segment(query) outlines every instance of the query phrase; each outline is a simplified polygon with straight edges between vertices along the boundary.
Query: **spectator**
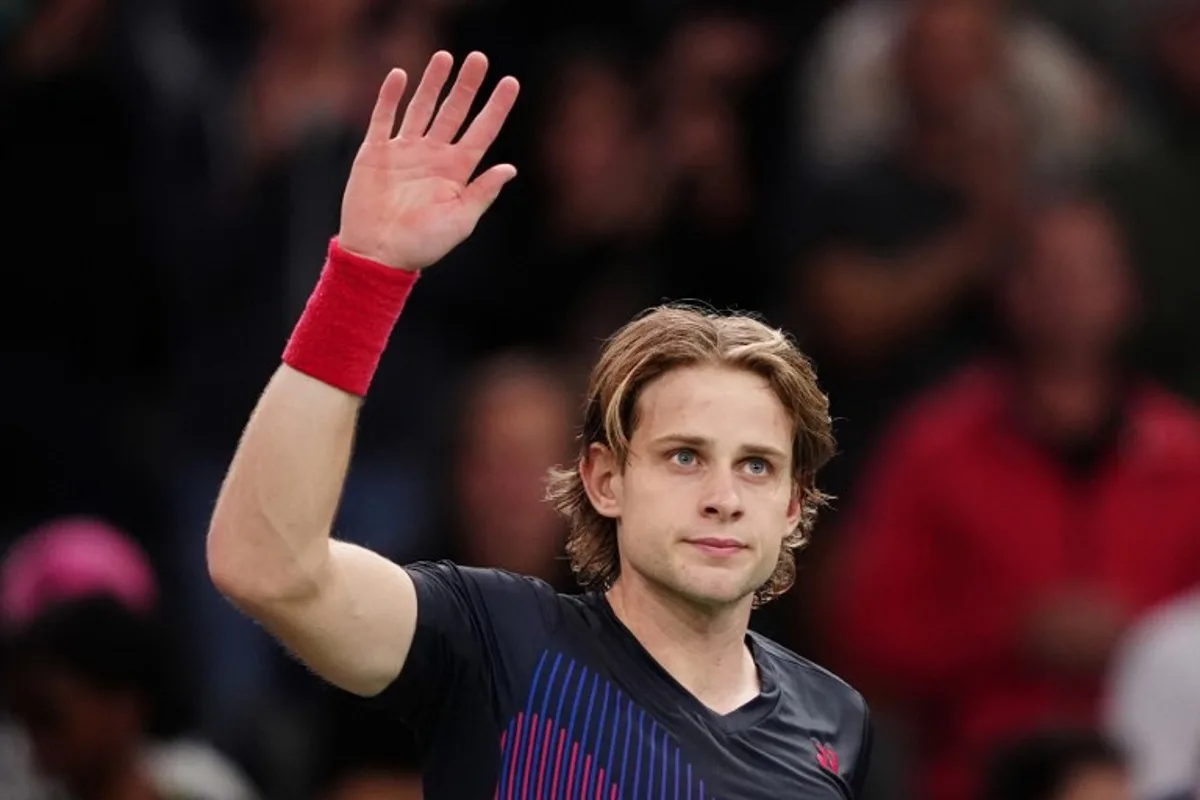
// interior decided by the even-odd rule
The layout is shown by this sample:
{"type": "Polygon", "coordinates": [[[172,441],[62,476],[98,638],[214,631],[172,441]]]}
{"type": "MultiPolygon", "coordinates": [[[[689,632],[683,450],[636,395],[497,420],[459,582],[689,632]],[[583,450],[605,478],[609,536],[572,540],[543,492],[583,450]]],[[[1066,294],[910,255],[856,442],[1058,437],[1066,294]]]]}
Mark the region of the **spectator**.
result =
{"type": "Polygon", "coordinates": [[[1191,408],[1127,367],[1119,357],[1136,309],[1131,276],[1117,229],[1107,211],[1091,198],[1055,199],[1033,210],[1019,257],[1003,278],[999,303],[1008,336],[1005,352],[970,367],[920,401],[898,424],[869,473],[863,499],[846,537],[846,571],[839,574],[835,639],[851,673],[874,695],[876,708],[903,708],[915,728],[923,799],[960,800],[973,795],[979,777],[973,765],[998,741],[1052,723],[1097,725],[1104,670],[1120,636],[1141,613],[1200,584],[1200,419],[1191,408]]]}
{"type": "Polygon", "coordinates": [[[1130,754],[1135,793],[1138,800],[1193,800],[1200,795],[1200,668],[1200,592],[1195,592],[1159,609],[1137,625],[1124,642],[1111,675],[1108,691],[1108,727],[1130,754]]]}
{"type": "MultiPolygon", "coordinates": [[[[907,110],[895,102],[902,79],[895,65],[896,46],[911,18],[927,12],[929,5],[968,4],[996,19],[1001,87],[1013,95],[1021,114],[1031,125],[1031,156],[1038,167],[1054,174],[1074,173],[1091,165],[1119,135],[1110,90],[1090,63],[1048,25],[1010,6],[1018,5],[1008,0],[851,0],[826,23],[804,77],[806,131],[802,139],[804,163],[822,172],[852,169],[891,148],[902,134],[907,110]]],[[[960,76],[945,75],[947,83],[960,76]]]]}
{"type": "Polygon", "coordinates": [[[1126,762],[1121,751],[1102,735],[1087,731],[1069,731],[1034,734],[998,749],[989,766],[981,800],[1133,800],[1126,762]]]}
{"type": "Polygon", "coordinates": [[[971,352],[980,337],[978,307],[1000,251],[1011,238],[1019,195],[1023,188],[1022,153],[1024,132],[1000,90],[1001,35],[991,14],[971,2],[926,2],[917,6],[900,38],[897,56],[899,86],[909,109],[906,126],[891,148],[852,174],[835,178],[798,216],[813,235],[803,243],[808,262],[797,269],[784,319],[804,335],[822,370],[823,381],[835,402],[841,453],[825,480],[846,507],[848,490],[863,455],[873,447],[879,426],[915,391],[944,376],[971,352]],[[981,114],[979,96],[993,97],[997,104],[981,114]]]}
{"type": "Polygon", "coordinates": [[[32,800],[56,799],[58,784],[72,800],[165,800],[176,796],[197,800],[253,800],[257,794],[237,768],[205,743],[179,735],[183,726],[176,709],[182,687],[176,685],[169,640],[158,622],[156,581],[142,552],[120,532],[96,520],[68,519],[42,526],[21,540],[0,567],[0,605],[4,634],[3,697],[17,724],[6,724],[0,733],[9,743],[0,781],[32,800]],[[28,740],[32,753],[20,745],[28,740]]]}

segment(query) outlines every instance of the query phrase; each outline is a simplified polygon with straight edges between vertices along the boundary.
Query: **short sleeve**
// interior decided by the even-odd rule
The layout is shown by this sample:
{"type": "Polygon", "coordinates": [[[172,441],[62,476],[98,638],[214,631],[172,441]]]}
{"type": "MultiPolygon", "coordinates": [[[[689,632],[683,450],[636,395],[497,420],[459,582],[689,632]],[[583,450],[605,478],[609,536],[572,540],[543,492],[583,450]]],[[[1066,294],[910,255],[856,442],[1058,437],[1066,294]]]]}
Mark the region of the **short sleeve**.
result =
{"type": "Polygon", "coordinates": [[[853,797],[857,800],[865,795],[869,772],[874,739],[873,725],[869,709],[864,700],[862,723],[858,756],[855,760],[847,779],[852,791],[853,797]]]}
{"type": "Polygon", "coordinates": [[[499,712],[507,700],[508,677],[518,673],[532,650],[557,622],[560,601],[556,592],[543,581],[499,570],[462,567],[448,562],[423,562],[405,567],[415,583],[417,598],[417,628],[402,672],[382,696],[419,735],[426,732],[449,706],[470,705],[480,713],[499,712]]]}

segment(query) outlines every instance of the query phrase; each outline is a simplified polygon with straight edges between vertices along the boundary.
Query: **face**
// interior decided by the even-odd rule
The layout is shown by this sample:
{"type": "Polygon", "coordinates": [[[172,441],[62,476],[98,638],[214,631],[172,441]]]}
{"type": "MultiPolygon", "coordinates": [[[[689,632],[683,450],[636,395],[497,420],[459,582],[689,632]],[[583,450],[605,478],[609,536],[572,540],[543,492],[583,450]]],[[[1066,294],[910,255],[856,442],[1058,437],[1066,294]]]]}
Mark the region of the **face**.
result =
{"type": "Polygon", "coordinates": [[[1131,311],[1132,300],[1127,267],[1112,223],[1099,208],[1079,206],[1056,209],[1035,222],[1030,249],[1025,263],[1018,267],[1009,285],[1008,302],[1009,321],[1018,339],[1027,347],[1041,352],[1092,358],[1108,354],[1123,334],[1131,311]]]}
{"type": "Polygon", "coordinates": [[[473,561],[549,578],[548,571],[561,551],[562,521],[552,506],[544,501],[546,471],[566,458],[571,444],[571,409],[565,389],[547,382],[512,375],[486,387],[471,408],[458,465],[458,492],[467,549],[473,561]]]}
{"type": "Polygon", "coordinates": [[[618,72],[601,63],[583,62],[566,66],[560,79],[561,83],[550,117],[544,122],[541,140],[541,157],[546,174],[557,183],[573,187],[589,187],[603,182],[627,161],[629,133],[633,126],[634,102],[632,92],[618,72]]]}
{"type": "Polygon", "coordinates": [[[993,11],[987,5],[967,0],[928,0],[918,7],[905,42],[901,71],[912,108],[921,116],[936,119],[952,118],[967,112],[989,91],[997,75],[998,53],[993,11]]]}
{"type": "Polygon", "coordinates": [[[9,687],[12,713],[20,722],[32,745],[39,770],[48,775],[65,780],[70,785],[84,785],[122,761],[138,745],[140,725],[136,702],[130,697],[98,690],[60,668],[25,672],[12,676],[9,687]]]}
{"type": "Polygon", "coordinates": [[[1097,765],[1083,768],[1072,777],[1063,791],[1059,793],[1056,800],[1132,800],[1133,796],[1127,775],[1121,770],[1109,766],[1097,765]]]}
{"type": "Polygon", "coordinates": [[[716,367],[693,367],[674,370],[648,385],[641,393],[629,457],[623,469],[604,446],[594,446],[584,474],[591,498],[598,511],[617,520],[622,580],[641,580],[701,607],[723,607],[750,603],[753,593],[774,572],[784,539],[799,522],[800,504],[792,474],[791,448],[794,430],[786,410],[765,379],[750,372],[716,367]]]}

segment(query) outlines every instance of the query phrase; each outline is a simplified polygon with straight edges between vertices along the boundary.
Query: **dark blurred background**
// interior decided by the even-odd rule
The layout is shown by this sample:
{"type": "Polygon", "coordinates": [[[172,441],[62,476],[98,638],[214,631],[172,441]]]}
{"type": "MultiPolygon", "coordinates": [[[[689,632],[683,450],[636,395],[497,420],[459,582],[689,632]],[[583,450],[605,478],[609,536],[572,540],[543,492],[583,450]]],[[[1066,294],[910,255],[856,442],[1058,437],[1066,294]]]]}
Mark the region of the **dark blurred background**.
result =
{"type": "Polygon", "coordinates": [[[669,297],[758,312],[793,333],[815,360],[834,407],[840,450],[821,487],[838,498],[802,559],[797,589],[758,614],[755,626],[855,682],[871,701],[877,725],[871,800],[1170,800],[1200,793],[1200,415],[1200,187],[1200,0],[813,0],[809,2],[645,0],[543,4],[488,0],[11,0],[0,5],[0,182],[7,199],[0,221],[7,273],[0,300],[0,447],[9,475],[0,484],[0,613],[5,711],[0,717],[0,796],[14,800],[280,800],[419,798],[419,749],[384,711],[326,688],[214,592],[203,559],[207,519],[240,431],[313,286],[338,220],[341,190],[380,82],[391,65],[417,75],[436,48],[488,53],[493,75],[517,75],[524,93],[490,160],[512,160],[522,172],[468,241],[425,277],[397,330],[372,391],[336,533],[403,560],[440,556],[538,574],[570,591],[559,520],[541,500],[544,469],[571,456],[583,379],[602,338],[639,309],[669,297]]]}

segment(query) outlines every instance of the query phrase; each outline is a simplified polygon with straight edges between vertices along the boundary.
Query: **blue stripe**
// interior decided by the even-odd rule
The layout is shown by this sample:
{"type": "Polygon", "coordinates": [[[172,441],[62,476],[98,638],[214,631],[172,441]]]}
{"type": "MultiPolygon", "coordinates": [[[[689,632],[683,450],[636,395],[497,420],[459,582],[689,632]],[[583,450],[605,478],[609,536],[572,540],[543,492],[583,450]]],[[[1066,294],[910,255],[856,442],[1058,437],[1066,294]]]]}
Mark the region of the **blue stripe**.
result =
{"type": "MultiPolygon", "coordinates": [[[[605,725],[611,685],[608,681],[605,681],[600,717],[597,724],[596,757],[594,761],[597,773],[602,769],[601,761],[604,750],[604,746],[603,737],[606,730],[605,725]]],[[[610,741],[608,762],[611,763],[612,753],[611,755],[612,746],[610,741]]],[[[605,776],[610,775],[605,769],[605,776]]],[[[599,800],[604,800],[602,796],[599,800]]]]}
{"type": "Polygon", "coordinates": [[[655,752],[656,754],[656,741],[657,721],[653,719],[650,731],[650,752],[648,760],[648,771],[646,791],[646,796],[647,800],[652,800],[652,789],[654,782],[654,776],[653,771],[656,764],[655,752]]]}
{"type": "Polygon", "coordinates": [[[643,729],[645,717],[645,709],[640,709],[638,725],[638,739],[636,749],[636,759],[634,783],[632,795],[636,798],[637,794],[637,789],[640,782],[640,775],[642,755],[643,729]]]}
{"type": "Polygon", "coordinates": [[[686,773],[687,787],[687,800],[692,800],[692,766],[690,762],[687,765],[686,773]]]}
{"type": "Polygon", "coordinates": [[[705,800],[704,782],[703,779],[699,779],[698,784],[699,800],[705,800]]]}
{"type": "MultiPolygon", "coordinates": [[[[570,767],[569,753],[573,740],[573,734],[577,713],[588,671],[586,664],[580,672],[579,677],[575,683],[573,704],[566,739],[566,752],[565,761],[569,771],[570,767]]],[[[556,800],[561,800],[565,791],[565,784],[568,782],[563,775],[556,796],[556,800]]]]}
{"type": "Polygon", "coordinates": [[[554,681],[558,671],[562,658],[562,654],[560,652],[556,657],[552,667],[550,676],[542,694],[542,702],[540,710],[540,718],[545,719],[549,704],[549,701],[554,681]]]}
{"type": "MultiPolygon", "coordinates": [[[[615,754],[617,734],[620,727],[621,713],[621,691],[617,689],[614,706],[615,712],[613,722],[611,726],[612,731],[611,734],[605,773],[610,783],[615,782],[615,777],[612,772],[615,754]]],[[[609,800],[605,796],[599,800],[609,800]]],[[[609,687],[606,684],[606,696],[609,687]]]]}
{"type": "Polygon", "coordinates": [[[664,800],[666,797],[668,756],[668,734],[664,730],[664,737],[662,753],[662,766],[661,789],[660,798],[664,800]]]}
{"type": "Polygon", "coordinates": [[[675,776],[674,789],[674,796],[675,800],[679,800],[680,767],[680,748],[676,747],[675,752],[675,768],[674,772],[675,776]]]}
{"type": "Polygon", "coordinates": [[[625,729],[625,739],[624,750],[621,768],[620,788],[619,791],[621,798],[624,795],[626,770],[628,759],[632,728],[633,703],[630,699],[627,709],[627,719],[625,729]]]}
{"type": "MultiPolygon", "coordinates": [[[[557,673],[563,656],[560,652],[556,657],[546,684],[541,693],[541,703],[539,713],[538,730],[533,732],[535,736],[533,748],[533,753],[540,753],[548,744],[544,739],[548,736],[552,737],[555,731],[553,725],[548,733],[546,727],[547,712],[557,673]]],[[[530,765],[530,769],[540,769],[540,760],[530,765]]]]}
{"type": "MultiPolygon", "coordinates": [[[[586,759],[588,734],[590,726],[599,677],[598,673],[593,673],[593,678],[581,739],[580,751],[581,755],[580,760],[581,764],[586,759]]],[[[583,797],[583,781],[581,777],[580,784],[580,797],[583,797]]],[[[598,743],[600,734],[597,732],[597,741],[598,743]]]]}
{"type": "MultiPolygon", "coordinates": [[[[557,726],[562,717],[562,710],[570,680],[575,667],[576,660],[572,659],[569,664],[559,691],[559,697],[555,715],[555,725],[557,726]]],[[[553,782],[547,780],[542,788],[548,793],[553,782]]],[[[552,730],[552,736],[558,731],[552,730]]],[[[553,769],[553,762],[550,767],[553,769]]]]}
{"type": "Polygon", "coordinates": [[[509,722],[505,739],[505,745],[501,753],[501,766],[498,787],[502,788],[506,786],[509,769],[510,760],[509,755],[513,745],[513,741],[515,734],[516,719],[515,716],[509,722]]]}
{"type": "Polygon", "coordinates": [[[534,703],[535,691],[548,655],[548,651],[544,651],[535,670],[527,700],[527,705],[524,716],[525,723],[524,731],[520,732],[516,746],[517,759],[515,779],[516,785],[520,785],[522,780],[524,767],[524,760],[519,757],[522,751],[521,743],[525,738],[536,734],[536,731],[530,731],[533,721],[531,716],[534,703]]]}

